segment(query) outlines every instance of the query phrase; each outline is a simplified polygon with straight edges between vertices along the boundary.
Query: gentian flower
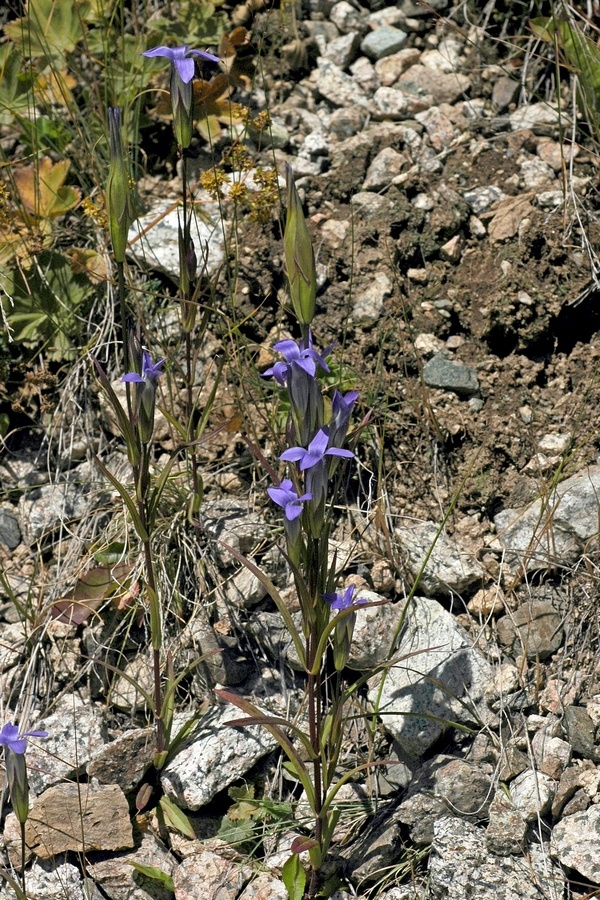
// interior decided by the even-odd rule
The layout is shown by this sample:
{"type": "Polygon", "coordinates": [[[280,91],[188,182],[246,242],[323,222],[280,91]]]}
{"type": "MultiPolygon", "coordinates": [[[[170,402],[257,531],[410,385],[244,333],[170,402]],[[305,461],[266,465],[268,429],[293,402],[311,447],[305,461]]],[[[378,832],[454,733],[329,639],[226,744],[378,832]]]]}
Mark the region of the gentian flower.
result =
{"type": "Polygon", "coordinates": [[[220,58],[204,51],[190,49],[187,44],[180,47],[171,48],[164,46],[156,47],[142,53],[146,57],[164,57],[170,60],[171,68],[170,91],[175,133],[178,144],[184,149],[188,148],[191,142],[193,130],[193,88],[192,84],[195,68],[193,56],[197,56],[216,63],[220,62],[220,58]]]}
{"type": "Polygon", "coordinates": [[[280,353],[284,358],[285,362],[280,361],[262,373],[263,378],[273,376],[280,385],[284,386],[293,366],[297,366],[313,379],[316,375],[317,365],[327,372],[331,371],[325,361],[334,345],[330,345],[322,355],[313,349],[312,335],[309,330],[308,339],[308,345],[304,347],[289,339],[279,341],[273,345],[273,349],[280,353]]]}
{"type": "Polygon", "coordinates": [[[153,363],[150,353],[144,349],[142,355],[142,374],[131,372],[124,375],[121,380],[127,383],[134,383],[138,385],[136,411],[141,443],[149,443],[152,435],[154,420],[156,385],[161,374],[165,359],[153,363]]]}
{"type": "Polygon", "coordinates": [[[335,592],[329,592],[324,595],[324,598],[333,610],[340,611],[346,610],[355,605],[361,605],[367,602],[364,598],[352,599],[355,591],[355,585],[350,585],[343,594],[335,592]]]}
{"type": "Polygon", "coordinates": [[[0,746],[4,746],[4,755],[7,781],[9,788],[11,802],[16,816],[21,825],[26,822],[29,812],[29,787],[25,754],[27,747],[27,738],[34,737],[44,738],[49,736],[46,731],[31,731],[20,734],[17,726],[11,723],[6,723],[0,731],[0,746]]]}
{"type": "Polygon", "coordinates": [[[48,737],[48,732],[44,731],[32,731],[26,732],[20,735],[18,727],[11,723],[6,723],[0,731],[0,745],[15,754],[24,754],[27,747],[27,738],[32,737],[37,737],[44,738],[48,737]]]}
{"type": "Polygon", "coordinates": [[[292,447],[282,453],[279,459],[286,461],[294,461],[299,463],[300,472],[311,468],[324,461],[324,456],[332,456],[346,458],[354,458],[354,453],[348,450],[334,447],[328,447],[329,439],[329,429],[325,427],[319,430],[306,449],[302,447],[292,447]]]}
{"type": "Polygon", "coordinates": [[[286,520],[290,522],[296,519],[302,514],[302,502],[312,499],[312,494],[306,493],[300,496],[297,493],[291,479],[283,479],[278,487],[271,487],[266,490],[272,501],[283,508],[286,520]]]}
{"type": "Polygon", "coordinates": [[[164,57],[170,60],[172,66],[176,71],[178,76],[183,83],[187,84],[193,79],[195,70],[194,62],[192,57],[197,56],[215,63],[220,63],[220,58],[207,52],[189,48],[187,44],[182,46],[173,48],[162,46],[158,46],[142,53],[146,57],[164,57]]]}
{"type": "Polygon", "coordinates": [[[144,384],[151,383],[155,385],[159,376],[162,374],[162,367],[166,360],[164,358],[153,365],[150,353],[144,349],[142,363],[142,373],[141,377],[137,372],[126,373],[121,380],[125,382],[141,383],[144,384]]]}
{"type": "Polygon", "coordinates": [[[332,399],[332,415],[330,423],[330,442],[334,445],[343,443],[347,433],[349,423],[353,408],[359,396],[357,391],[351,391],[343,395],[336,389],[332,399]]]}

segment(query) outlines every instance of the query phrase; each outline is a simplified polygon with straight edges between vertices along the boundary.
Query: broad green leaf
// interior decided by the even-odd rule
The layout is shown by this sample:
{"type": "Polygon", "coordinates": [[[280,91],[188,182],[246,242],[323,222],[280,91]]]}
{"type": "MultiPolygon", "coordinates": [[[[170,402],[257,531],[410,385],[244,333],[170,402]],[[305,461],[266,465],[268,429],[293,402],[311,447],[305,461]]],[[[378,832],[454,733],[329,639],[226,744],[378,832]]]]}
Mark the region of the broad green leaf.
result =
{"type": "Polygon", "coordinates": [[[29,0],[27,7],[27,14],[21,18],[4,26],[5,33],[22,51],[26,57],[45,57],[53,60],[64,58],[65,54],[74,50],[84,34],[84,26],[81,8],[87,6],[78,0],[29,0]]]}
{"type": "Polygon", "coordinates": [[[31,92],[34,76],[31,74],[21,73],[23,59],[11,43],[0,44],[0,124],[6,125],[11,123],[15,115],[25,116],[33,108],[33,98],[31,92]]]}
{"type": "Polygon", "coordinates": [[[306,873],[303,868],[298,853],[293,853],[284,864],[282,870],[282,879],[288,892],[289,900],[302,900],[306,884],[306,873]]]}

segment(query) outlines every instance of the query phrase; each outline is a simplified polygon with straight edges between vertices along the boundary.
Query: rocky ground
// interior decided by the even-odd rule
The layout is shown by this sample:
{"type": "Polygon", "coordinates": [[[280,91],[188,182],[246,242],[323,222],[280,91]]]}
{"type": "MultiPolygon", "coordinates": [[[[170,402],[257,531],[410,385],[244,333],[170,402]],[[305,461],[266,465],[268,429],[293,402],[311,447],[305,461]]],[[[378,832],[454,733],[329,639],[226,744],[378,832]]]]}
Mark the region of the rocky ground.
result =
{"type": "MultiPolygon", "coordinates": [[[[315,332],[321,345],[340,342],[348,384],[374,413],[336,541],[345,574],[370,598],[390,601],[359,613],[349,669],[367,673],[390,656],[393,632],[401,627],[396,666],[370,680],[357,705],[364,712],[378,704],[380,727],[353,729],[343,763],[348,767],[373,756],[390,764],[348,785],[334,858],[352,896],[398,900],[534,900],[592,896],[600,890],[600,638],[597,598],[600,465],[598,460],[600,321],[596,269],[598,174],[596,144],[574,106],[570,73],[564,69],[558,89],[551,48],[530,36],[525,13],[440,0],[390,4],[313,1],[291,25],[280,12],[241,6],[234,12],[269,61],[261,86],[240,98],[258,111],[268,105],[272,128],[251,151],[259,163],[293,164],[318,254],[319,294],[315,332]],[[434,544],[401,629],[408,594],[434,544]]],[[[215,702],[211,686],[226,684],[278,712],[301,709],[301,687],[285,631],[256,578],[232,566],[218,539],[257,559],[283,590],[289,577],[272,547],[272,521],[244,445],[231,427],[206,453],[207,473],[200,544],[174,516],[165,544],[192,560],[187,607],[177,608],[171,644],[178,667],[215,648],[224,652],[186,682],[186,705],[208,711],[160,776],[160,790],[189,816],[195,840],[151,814],[132,816],[135,796],[154,754],[140,689],[152,683],[143,622],[105,609],[76,628],[46,615],[102,528],[116,540],[118,500],[98,479],[90,453],[102,452],[115,472],[125,459],[108,441],[115,425],[93,396],[79,417],[61,404],[43,442],[32,434],[1,461],[0,545],[5,575],[0,652],[1,689],[10,705],[25,686],[32,727],[44,727],[51,737],[28,753],[35,804],[28,826],[29,898],[209,898],[244,900],[287,897],[279,874],[295,828],[292,811],[282,827],[251,817],[260,863],[236,854],[218,832],[232,800],[226,789],[245,784],[288,802],[294,792],[280,769],[275,744],[263,730],[225,728],[232,710],[215,702]],[[172,890],[133,868],[132,863],[158,868],[173,878],[172,890]],[[9,589],[20,604],[36,598],[37,618],[25,628],[9,589]],[[42,597],[36,591],[40,557],[49,576],[42,597]]],[[[235,311],[259,368],[267,365],[273,340],[293,326],[281,315],[282,267],[278,227],[240,222],[235,311]]],[[[16,865],[21,841],[13,814],[4,823],[5,854],[16,865]]],[[[159,236],[147,233],[148,248],[168,270],[168,220],[159,236]]],[[[214,274],[226,254],[218,228],[206,226],[214,274]]],[[[237,415],[232,375],[224,412],[237,415]]],[[[157,423],[159,441],[169,450],[168,422],[157,423]]],[[[253,433],[270,446],[259,415],[253,433]]],[[[169,339],[169,312],[156,325],[169,339]]],[[[259,396],[249,379],[246,404],[259,396]]],[[[205,366],[222,340],[207,348],[205,366]]],[[[198,170],[210,162],[200,149],[198,170]]]]}

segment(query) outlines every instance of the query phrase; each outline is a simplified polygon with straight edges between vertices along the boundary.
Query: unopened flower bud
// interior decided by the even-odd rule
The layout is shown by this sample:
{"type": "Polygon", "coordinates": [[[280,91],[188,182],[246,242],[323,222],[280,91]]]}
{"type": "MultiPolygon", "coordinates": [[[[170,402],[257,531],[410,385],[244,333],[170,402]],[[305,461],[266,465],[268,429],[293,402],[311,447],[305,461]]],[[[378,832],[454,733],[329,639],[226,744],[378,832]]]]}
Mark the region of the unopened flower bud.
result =
{"type": "Polygon", "coordinates": [[[286,271],[289,283],[291,300],[295,315],[302,326],[309,326],[314,318],[316,303],[316,267],[313,247],[304,216],[301,203],[294,182],[293,172],[289,164],[286,168],[287,194],[287,212],[284,236],[284,248],[286,271]]]}
{"type": "Polygon", "coordinates": [[[120,263],[124,261],[127,242],[127,233],[132,220],[128,169],[122,142],[120,109],[115,107],[108,110],[110,147],[110,155],[109,172],[106,187],[106,204],[108,217],[109,229],[115,260],[120,263]]]}

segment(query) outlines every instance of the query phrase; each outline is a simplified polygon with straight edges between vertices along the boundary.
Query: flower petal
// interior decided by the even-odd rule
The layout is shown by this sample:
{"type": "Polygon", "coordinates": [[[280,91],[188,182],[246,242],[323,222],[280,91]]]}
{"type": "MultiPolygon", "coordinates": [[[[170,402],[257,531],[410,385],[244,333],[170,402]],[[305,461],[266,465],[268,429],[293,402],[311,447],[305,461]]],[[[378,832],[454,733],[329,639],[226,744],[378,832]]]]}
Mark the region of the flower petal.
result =
{"type": "Polygon", "coordinates": [[[337,448],[331,448],[326,450],[324,455],[340,457],[349,459],[354,458],[355,454],[348,450],[337,448]]]}
{"type": "Polygon", "coordinates": [[[121,382],[127,382],[144,383],[144,378],[137,373],[128,373],[121,377],[121,382]]]}
{"type": "Polygon", "coordinates": [[[165,46],[159,46],[146,51],[142,53],[143,56],[148,57],[165,57],[171,60],[173,60],[175,54],[173,49],[165,46]]]}
{"type": "Polygon", "coordinates": [[[173,64],[182,82],[188,84],[193,79],[195,71],[195,67],[193,59],[189,58],[173,57],[173,64]]]}

